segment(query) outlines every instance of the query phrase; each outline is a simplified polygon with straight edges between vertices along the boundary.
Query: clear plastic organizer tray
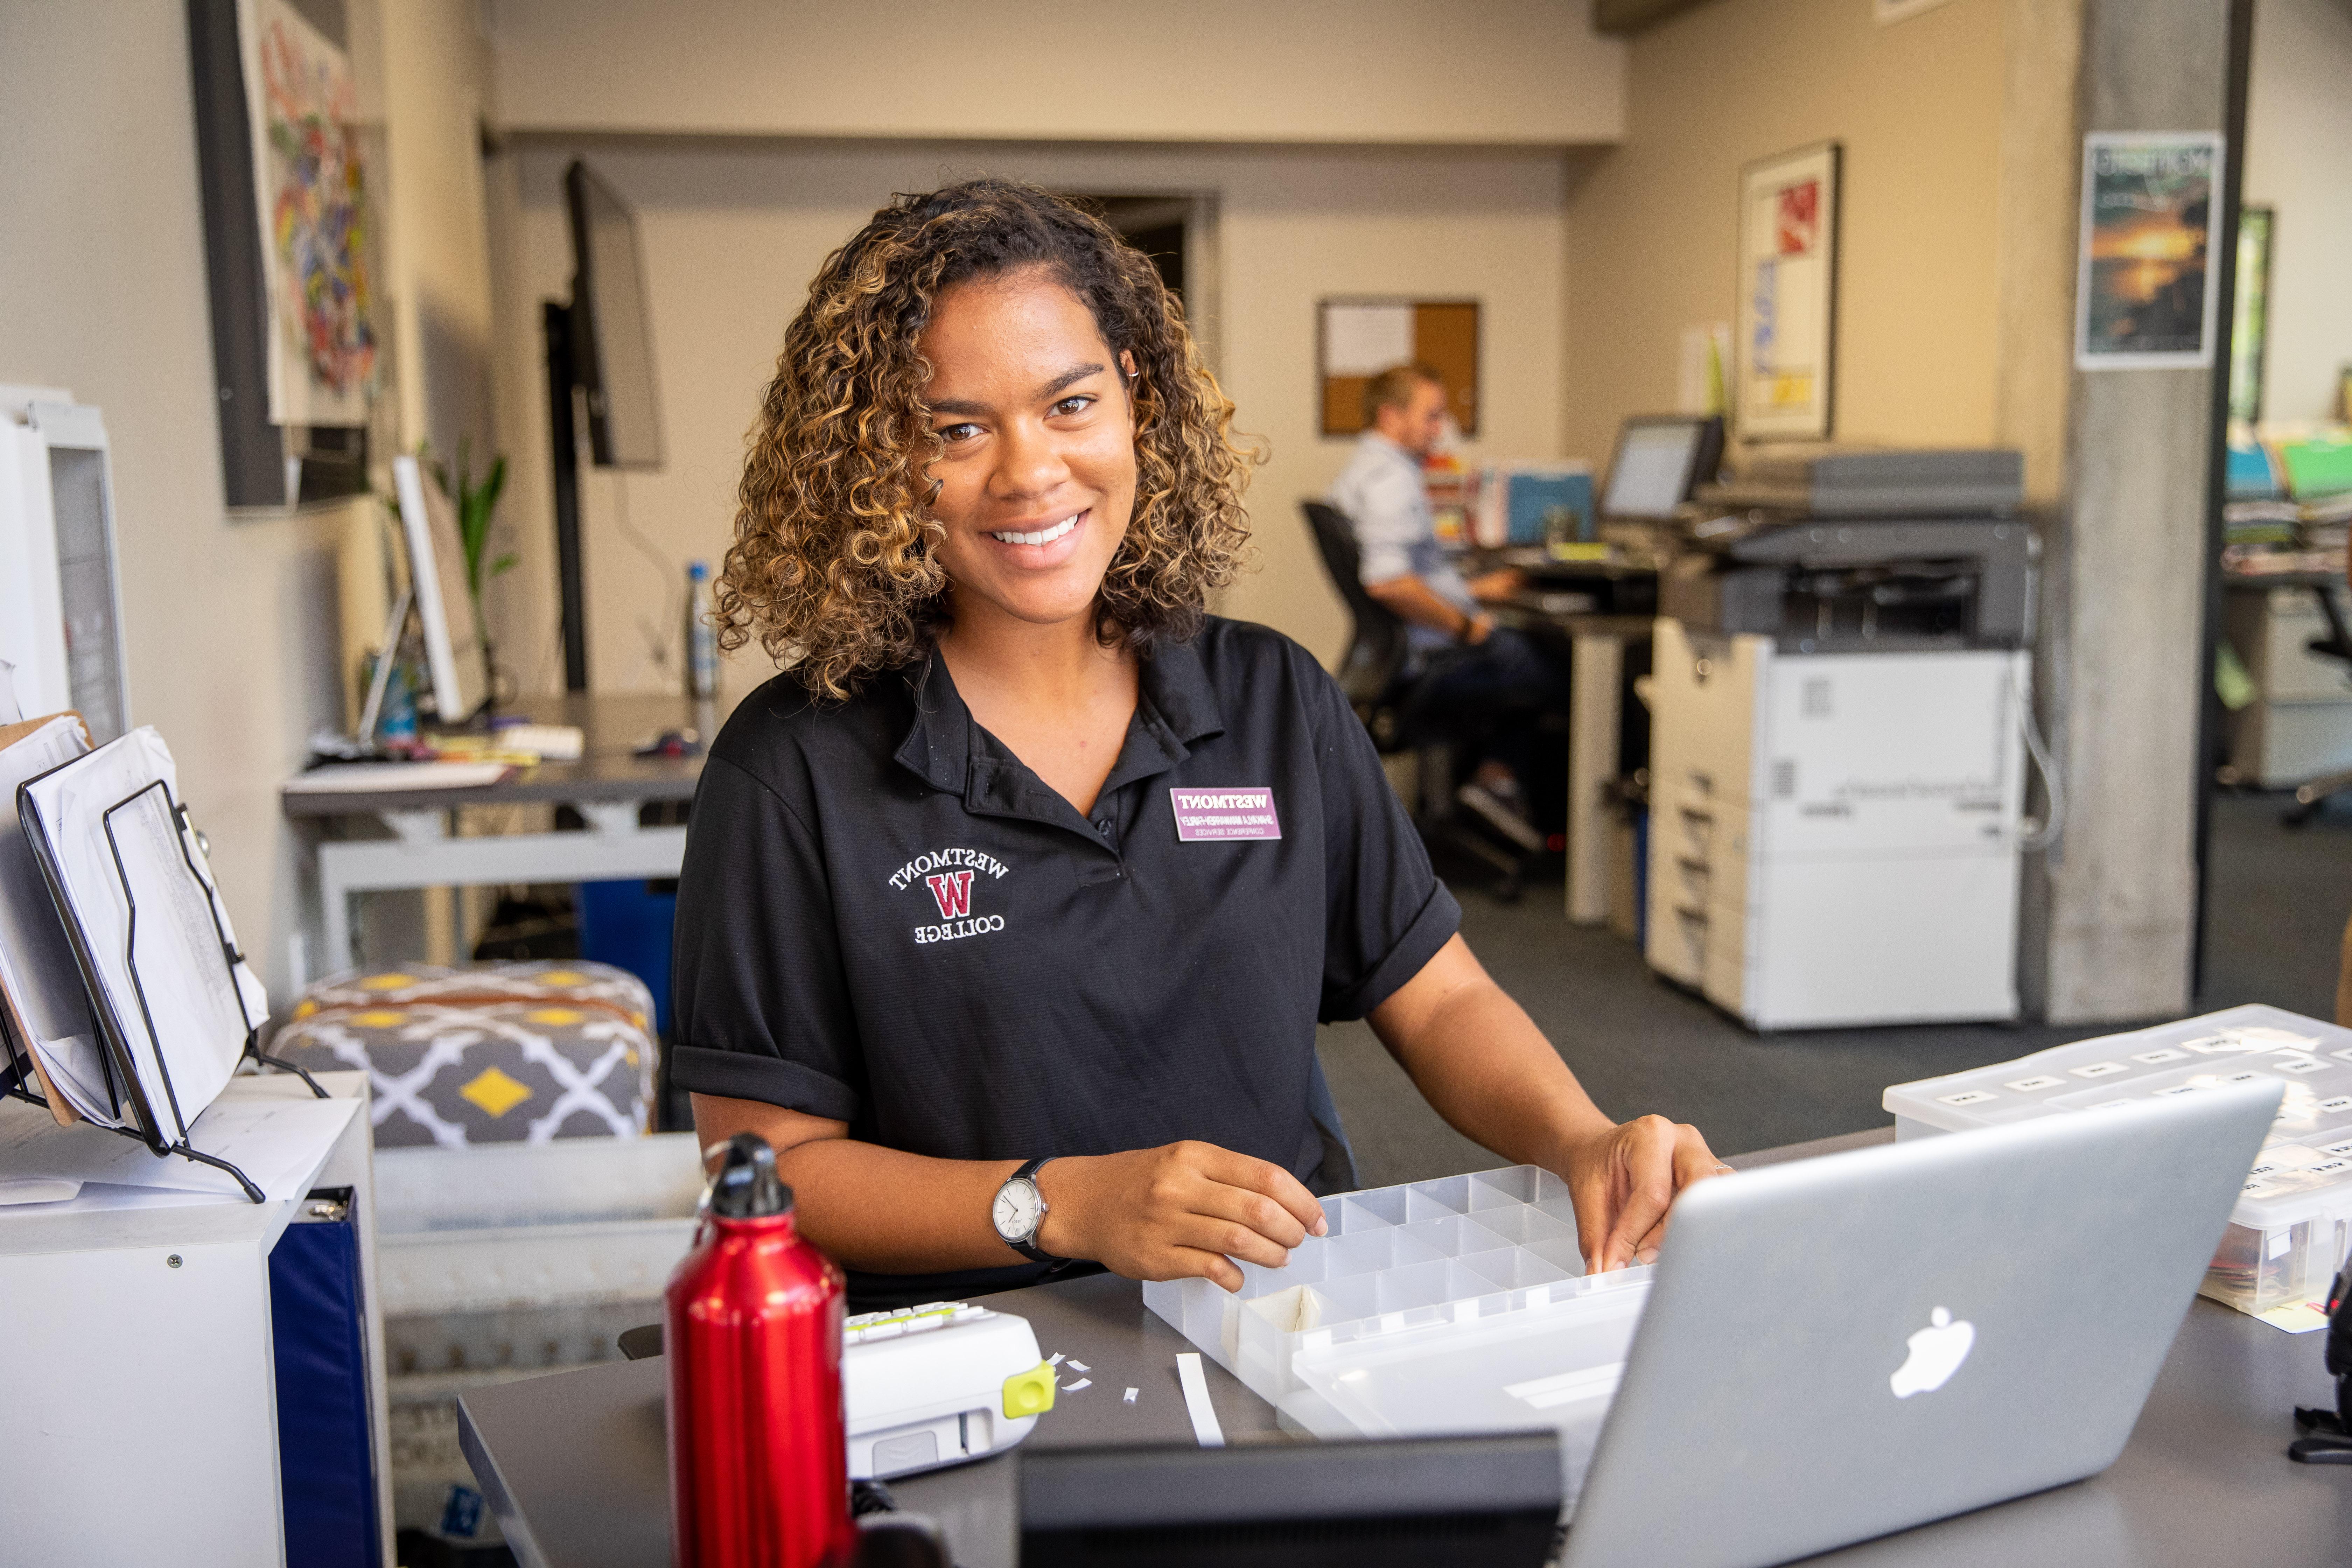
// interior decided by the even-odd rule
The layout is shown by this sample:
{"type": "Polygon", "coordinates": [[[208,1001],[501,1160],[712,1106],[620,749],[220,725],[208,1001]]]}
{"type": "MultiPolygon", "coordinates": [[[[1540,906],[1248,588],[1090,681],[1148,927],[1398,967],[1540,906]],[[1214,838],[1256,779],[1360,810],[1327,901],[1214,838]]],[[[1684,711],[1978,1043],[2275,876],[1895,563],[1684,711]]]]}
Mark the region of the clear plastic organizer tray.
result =
{"type": "MultiPolygon", "coordinates": [[[[1281,1269],[1241,1263],[1244,1282],[1236,1295],[1200,1279],[1145,1284],[1145,1304],[1260,1395],[1317,1431],[1437,1432],[1454,1428],[1377,1412],[1362,1400],[1345,1411],[1330,1405],[1303,1381],[1297,1359],[1383,1341],[1409,1362],[1496,1327],[1498,1320],[1552,1321],[1552,1311],[1586,1298],[1624,1290],[1629,1324],[1652,1270],[1643,1266],[1587,1279],[1565,1182],[1534,1166],[1521,1166],[1325,1197],[1328,1236],[1303,1242],[1281,1269]]],[[[1528,1405],[1521,1425],[1557,1425],[1549,1406],[1528,1405]]]]}
{"type": "Polygon", "coordinates": [[[1886,1089],[1882,1103],[1896,1119],[1897,1138],[2004,1124],[2037,1116],[2109,1108],[2152,1097],[2191,1094],[2226,1084],[2275,1079],[2285,1083],[2281,1112],[2248,1179],[2200,1292],[2232,1308],[2298,1327],[2314,1323],[2352,1233],[2352,1031],[2263,1005],[2251,1005],[2143,1030],[2078,1041],[1995,1066],[1886,1089]]]}

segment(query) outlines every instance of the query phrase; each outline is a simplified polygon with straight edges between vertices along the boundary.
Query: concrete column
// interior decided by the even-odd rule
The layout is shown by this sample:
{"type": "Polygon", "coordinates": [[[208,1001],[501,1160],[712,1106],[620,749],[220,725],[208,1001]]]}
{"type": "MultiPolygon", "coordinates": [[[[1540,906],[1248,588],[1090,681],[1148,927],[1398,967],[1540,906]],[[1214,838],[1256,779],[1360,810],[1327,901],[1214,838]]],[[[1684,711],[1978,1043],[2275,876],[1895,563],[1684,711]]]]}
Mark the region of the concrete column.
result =
{"type": "Polygon", "coordinates": [[[2037,681],[2069,808],[2062,840],[2028,869],[2021,976],[2028,1007],[2055,1024],[2123,1021],[2179,1013],[2189,1004],[2196,897],[2194,858],[2201,645],[2210,378],[2218,370],[2076,371],[2072,362],[2082,134],[2091,131],[2197,131],[2221,128],[2227,85],[2230,0],[2009,0],[2004,132],[1998,425],[2002,438],[2027,452],[2029,489],[2044,520],[2045,552],[2037,681]]]}

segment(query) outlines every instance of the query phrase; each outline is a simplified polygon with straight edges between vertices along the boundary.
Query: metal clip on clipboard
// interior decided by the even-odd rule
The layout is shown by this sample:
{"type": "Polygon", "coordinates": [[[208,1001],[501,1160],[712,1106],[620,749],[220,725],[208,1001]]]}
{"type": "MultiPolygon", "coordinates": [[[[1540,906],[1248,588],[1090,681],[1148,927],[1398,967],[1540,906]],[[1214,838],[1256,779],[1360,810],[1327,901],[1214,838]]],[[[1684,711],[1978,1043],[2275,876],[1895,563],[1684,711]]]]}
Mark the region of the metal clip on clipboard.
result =
{"type": "MultiPolygon", "coordinates": [[[[128,914],[124,959],[172,1116],[169,1129],[142,1087],[122,1024],[107,1000],[104,986],[49,853],[35,856],[57,904],[89,997],[111,1107],[119,1116],[126,1096],[137,1125],[107,1129],[144,1143],[158,1157],[175,1155],[226,1172],[253,1204],[267,1202],[265,1193],[234,1163],[197,1149],[187,1142],[188,1123],[179,1104],[137,959],[138,908],[112,817],[152,792],[162,794],[184,866],[204,894],[230,986],[246,1030],[241,1055],[261,1065],[298,1074],[320,1100],[331,1097],[301,1066],[264,1054],[258,1047],[258,1025],[247,1008],[236,969],[245,959],[228,938],[215,889],[197,868],[188,847],[194,830],[186,807],[173,797],[166,780],[157,778],[107,807],[100,816],[128,914]]],[[[0,1045],[9,1062],[0,1079],[11,1096],[47,1107],[46,1099],[27,1087],[35,1076],[28,1052],[22,1058],[12,1030],[0,1026],[0,1045]]]]}

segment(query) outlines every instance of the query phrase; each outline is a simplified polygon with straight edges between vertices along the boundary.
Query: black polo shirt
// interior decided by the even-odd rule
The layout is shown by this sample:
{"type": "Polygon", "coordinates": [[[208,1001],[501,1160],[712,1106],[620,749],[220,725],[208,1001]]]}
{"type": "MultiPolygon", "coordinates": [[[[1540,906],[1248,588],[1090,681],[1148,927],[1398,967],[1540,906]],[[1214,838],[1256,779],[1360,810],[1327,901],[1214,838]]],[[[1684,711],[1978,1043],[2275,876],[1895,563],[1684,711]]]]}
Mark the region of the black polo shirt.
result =
{"type": "MultiPolygon", "coordinates": [[[[1416,973],[1455,931],[1459,917],[1343,694],[1304,648],[1268,628],[1212,617],[1191,643],[1162,647],[1143,665],[1137,711],[1089,819],[973,721],[940,658],[876,680],[850,702],[819,705],[787,674],[741,702],[713,744],[693,806],[677,913],[672,1082],[698,1093],[760,1100],[847,1122],[853,1138],[957,1161],[1098,1154],[1197,1139],[1279,1163],[1323,1192],[1353,1184],[1313,1050],[1317,1022],[1360,1017],[1416,973]]],[[[936,1300],[1028,1283],[1039,1265],[943,1276],[852,1278],[860,1302],[936,1300]]]]}

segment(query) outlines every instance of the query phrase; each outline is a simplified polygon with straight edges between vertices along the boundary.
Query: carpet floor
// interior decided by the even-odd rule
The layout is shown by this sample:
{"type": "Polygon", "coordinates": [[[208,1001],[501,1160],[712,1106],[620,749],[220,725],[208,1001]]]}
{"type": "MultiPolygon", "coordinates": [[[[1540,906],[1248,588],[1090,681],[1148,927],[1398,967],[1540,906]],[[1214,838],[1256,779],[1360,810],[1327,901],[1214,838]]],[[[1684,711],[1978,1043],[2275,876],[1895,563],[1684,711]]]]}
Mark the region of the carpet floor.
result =
{"type": "MultiPolygon", "coordinates": [[[[1880,1096],[1885,1086],[1997,1062],[2119,1026],[1927,1026],[1756,1035],[1704,1000],[1657,980],[1631,944],[1603,931],[1568,924],[1558,883],[1532,888],[1517,905],[1500,905],[1474,887],[1459,887],[1465,938],[1499,984],[1522,1004],[1605,1112],[1620,1118],[1653,1111],[1697,1126],[1719,1154],[1741,1152],[1887,1124],[1880,1096]]],[[[2204,973],[2197,1013],[2259,1000],[2319,1018],[2331,1017],[2341,937],[2352,901],[2352,811],[2332,809],[2301,830],[2280,826],[2281,796],[2239,795],[2217,801],[2204,973]]],[[[1381,1185],[1489,1167],[1503,1163],[1450,1128],[1429,1108],[1364,1024],[1324,1028],[1318,1048],[1354,1147],[1362,1185],[1381,1185]]]]}

